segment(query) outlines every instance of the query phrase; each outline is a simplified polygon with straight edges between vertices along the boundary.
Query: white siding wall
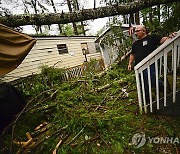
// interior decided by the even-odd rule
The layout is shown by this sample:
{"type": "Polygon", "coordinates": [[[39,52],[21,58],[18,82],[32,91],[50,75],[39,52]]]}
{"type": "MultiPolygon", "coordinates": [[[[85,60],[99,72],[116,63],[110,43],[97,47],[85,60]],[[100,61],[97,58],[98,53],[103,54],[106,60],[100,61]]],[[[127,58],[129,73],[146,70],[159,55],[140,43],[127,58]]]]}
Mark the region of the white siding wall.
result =
{"type": "Polygon", "coordinates": [[[107,45],[104,45],[104,48],[102,48],[102,54],[104,61],[106,69],[111,63],[111,60],[109,52],[109,49],[107,45]]]}
{"type": "MultiPolygon", "coordinates": [[[[18,67],[18,68],[11,72],[6,75],[3,79],[3,81],[7,81],[6,82],[14,80],[19,78],[38,73],[40,73],[40,67],[45,64],[45,65],[58,67],[59,68],[66,68],[75,66],[83,64],[84,60],[84,55],[82,54],[81,43],[84,42],[91,42],[91,45],[94,41],[95,37],[49,37],[47,38],[39,38],[37,39],[37,43],[35,45],[23,61],[18,67]],[[59,54],[57,47],[57,44],[66,44],[68,49],[68,53],[63,54],[59,54]]],[[[99,53],[92,53],[87,55],[88,61],[91,58],[101,59],[101,54],[99,53]]]]}

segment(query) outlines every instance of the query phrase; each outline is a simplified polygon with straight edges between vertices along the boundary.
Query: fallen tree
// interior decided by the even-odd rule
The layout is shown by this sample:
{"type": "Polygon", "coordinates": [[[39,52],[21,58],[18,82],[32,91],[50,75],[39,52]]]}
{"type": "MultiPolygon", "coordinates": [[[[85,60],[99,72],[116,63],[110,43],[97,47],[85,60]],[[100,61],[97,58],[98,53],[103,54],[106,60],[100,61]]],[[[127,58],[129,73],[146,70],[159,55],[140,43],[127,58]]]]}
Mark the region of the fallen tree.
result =
{"type": "Polygon", "coordinates": [[[109,6],[96,8],[94,9],[85,9],[77,11],[65,13],[62,10],[62,13],[58,13],[40,14],[30,14],[12,15],[8,15],[1,17],[0,18],[0,23],[4,24],[8,26],[15,27],[26,25],[42,25],[61,24],[67,24],[67,23],[83,21],[88,20],[100,18],[111,16],[119,15],[123,15],[131,13],[134,13],[140,10],[153,6],[162,4],[166,4],[175,2],[179,2],[179,0],[141,0],[132,2],[128,3],[120,4],[119,3],[109,6]]]}
{"type": "Polygon", "coordinates": [[[76,153],[93,153],[120,153],[142,153],[146,150],[146,153],[157,153],[164,149],[171,153],[177,148],[177,145],[173,144],[171,146],[154,144],[150,150],[147,145],[137,149],[134,144],[130,142],[135,132],[141,132],[143,127],[144,133],[153,136],[160,137],[161,134],[168,136],[169,131],[174,132],[174,136],[180,137],[180,120],[173,117],[171,117],[152,115],[151,116],[143,115],[138,112],[139,108],[137,101],[137,96],[135,80],[133,72],[130,72],[126,70],[127,62],[123,61],[121,65],[108,70],[106,74],[97,82],[93,82],[95,73],[91,74],[87,72],[83,78],[74,79],[75,82],[69,81],[63,82],[59,79],[55,78],[57,71],[53,72],[50,68],[44,72],[22,80],[15,86],[22,91],[27,101],[25,108],[15,118],[13,122],[0,137],[0,153],[76,153]],[[95,89],[102,86],[112,82],[110,87],[97,92],[95,89]],[[121,144],[123,146],[119,148],[121,144]]]}

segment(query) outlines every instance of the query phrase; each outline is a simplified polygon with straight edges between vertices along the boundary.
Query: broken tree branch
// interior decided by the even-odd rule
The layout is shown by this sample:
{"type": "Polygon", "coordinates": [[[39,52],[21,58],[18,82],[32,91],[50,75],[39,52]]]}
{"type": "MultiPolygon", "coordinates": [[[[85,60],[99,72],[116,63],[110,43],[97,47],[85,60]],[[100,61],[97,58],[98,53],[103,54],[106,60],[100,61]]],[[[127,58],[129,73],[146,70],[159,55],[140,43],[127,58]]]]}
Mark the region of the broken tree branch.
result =
{"type": "Polygon", "coordinates": [[[94,141],[95,141],[101,137],[97,136],[92,138],[91,138],[79,144],[72,144],[70,145],[74,147],[78,146],[82,146],[88,143],[90,143],[94,141]]]}
{"type": "Polygon", "coordinates": [[[85,125],[78,133],[67,145],[71,144],[83,131],[85,127],[85,125]]]}
{"type": "Polygon", "coordinates": [[[61,138],[58,143],[52,153],[55,154],[56,154],[57,150],[61,144],[63,140],[61,138]]]}
{"type": "Polygon", "coordinates": [[[58,143],[53,151],[53,154],[56,154],[57,152],[57,150],[62,144],[69,136],[70,135],[67,135],[63,138],[62,139],[63,135],[62,134],[58,143]]]}
{"type": "Polygon", "coordinates": [[[109,83],[105,85],[98,88],[97,87],[97,92],[99,92],[105,89],[107,89],[113,85],[116,84],[124,84],[126,82],[122,80],[117,80],[119,81],[114,81],[113,83],[109,83]]]}
{"type": "Polygon", "coordinates": [[[106,99],[109,93],[106,93],[105,97],[104,98],[96,108],[94,111],[97,111],[102,104],[106,99]]]}

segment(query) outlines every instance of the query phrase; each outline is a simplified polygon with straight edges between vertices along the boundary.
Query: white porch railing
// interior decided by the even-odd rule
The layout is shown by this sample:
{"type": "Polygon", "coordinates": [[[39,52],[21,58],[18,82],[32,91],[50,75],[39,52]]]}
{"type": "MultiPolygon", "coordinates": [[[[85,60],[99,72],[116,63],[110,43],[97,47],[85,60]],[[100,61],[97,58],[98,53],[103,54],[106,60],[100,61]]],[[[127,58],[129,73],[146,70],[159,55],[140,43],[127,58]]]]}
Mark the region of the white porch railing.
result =
{"type": "Polygon", "coordinates": [[[159,83],[158,81],[160,76],[163,76],[164,80],[164,90],[163,94],[164,106],[166,106],[167,102],[167,74],[169,70],[168,69],[172,70],[173,74],[172,95],[173,93],[173,103],[176,103],[176,89],[177,91],[176,81],[177,77],[176,75],[177,69],[180,65],[180,31],[178,31],[176,37],[169,39],[166,41],[154,51],[134,67],[135,71],[137,87],[139,105],[141,114],[144,111],[146,114],[149,109],[151,113],[152,111],[153,113],[153,103],[157,103],[156,104],[157,111],[160,107],[160,98],[159,83]],[[156,86],[155,95],[155,99],[153,102],[152,91],[151,76],[150,71],[150,67],[154,62],[155,64],[155,71],[156,73],[155,78],[156,86]],[[149,101],[148,103],[145,97],[145,88],[143,72],[145,70],[147,70],[148,75],[147,80],[149,86],[148,87],[149,97],[149,101]],[[171,55],[170,57],[168,56],[171,55]]]}

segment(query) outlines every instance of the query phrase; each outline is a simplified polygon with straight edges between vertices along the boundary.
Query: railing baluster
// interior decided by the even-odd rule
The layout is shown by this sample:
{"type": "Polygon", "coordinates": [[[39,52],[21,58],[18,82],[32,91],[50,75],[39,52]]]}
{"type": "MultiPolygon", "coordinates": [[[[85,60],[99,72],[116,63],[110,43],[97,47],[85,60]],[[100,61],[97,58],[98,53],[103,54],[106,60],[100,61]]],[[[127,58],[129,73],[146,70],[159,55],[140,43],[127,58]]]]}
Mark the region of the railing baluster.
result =
{"type": "Polygon", "coordinates": [[[174,59],[173,63],[174,61],[173,66],[173,103],[177,102],[176,101],[176,71],[177,57],[176,58],[177,54],[177,44],[175,40],[174,44],[173,55],[174,59]]]}
{"type": "Polygon", "coordinates": [[[160,67],[159,65],[160,69],[159,72],[159,76],[163,75],[162,74],[162,58],[164,57],[160,57],[160,67]]]}
{"type": "Polygon", "coordinates": [[[180,42],[180,38],[179,38],[176,40],[177,44],[177,67],[179,67],[180,65],[180,43],[177,42],[180,42]]]}
{"type": "Polygon", "coordinates": [[[164,106],[166,106],[167,96],[167,54],[168,50],[164,50],[164,106]]]}
{"type": "Polygon", "coordinates": [[[159,81],[158,77],[159,79],[158,74],[158,60],[156,55],[155,58],[155,63],[156,77],[156,95],[157,105],[157,109],[159,109],[159,82],[157,81],[159,81]]]}
{"type": "Polygon", "coordinates": [[[136,80],[137,87],[138,97],[139,106],[141,114],[142,114],[142,99],[141,90],[140,83],[139,74],[138,70],[135,70],[136,80]]]}
{"type": "Polygon", "coordinates": [[[141,78],[142,91],[143,95],[143,100],[145,113],[147,113],[147,109],[146,102],[145,93],[144,80],[143,73],[143,69],[140,74],[141,78]]]}
{"type": "MultiPolygon", "coordinates": [[[[173,52],[174,46],[172,49],[172,72],[173,70],[174,65],[173,67],[174,64],[174,56],[173,52]]],[[[174,44],[173,43],[173,45],[174,45],[174,44]]]]}
{"type": "Polygon", "coordinates": [[[148,77],[149,91],[150,105],[150,112],[152,112],[152,92],[151,83],[150,70],[150,66],[149,64],[147,68],[148,72],[148,77]]]}
{"type": "Polygon", "coordinates": [[[180,55],[179,44],[177,47],[177,67],[179,67],[180,63],[180,55]]]}

